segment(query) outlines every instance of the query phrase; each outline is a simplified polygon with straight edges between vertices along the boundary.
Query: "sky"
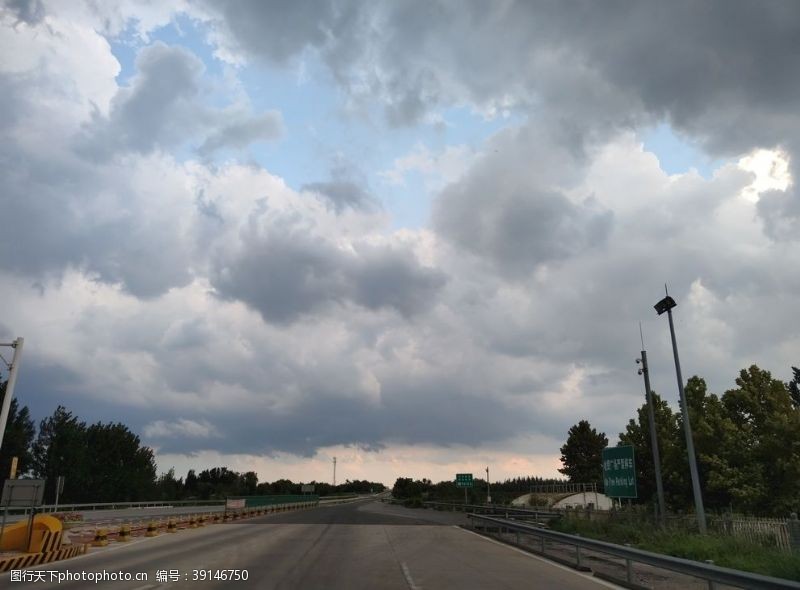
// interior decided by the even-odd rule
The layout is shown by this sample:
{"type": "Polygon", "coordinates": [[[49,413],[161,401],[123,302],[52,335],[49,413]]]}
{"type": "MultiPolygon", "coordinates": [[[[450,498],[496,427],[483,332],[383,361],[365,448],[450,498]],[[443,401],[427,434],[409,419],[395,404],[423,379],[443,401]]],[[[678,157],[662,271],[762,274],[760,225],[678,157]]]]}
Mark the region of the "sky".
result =
{"type": "Polygon", "coordinates": [[[800,362],[800,194],[794,181],[800,170],[800,4],[792,0],[624,1],[390,1],[0,0],[0,341],[26,338],[16,395],[39,421],[62,404],[87,422],[123,421],[155,450],[159,471],[222,467],[258,473],[260,480],[330,481],[337,456],[337,480],[367,479],[392,484],[398,476],[450,480],[456,472],[491,473],[491,478],[558,475],[560,449],[571,426],[584,418],[613,442],[645,400],[636,365],[642,327],[654,389],[677,409],[677,391],[667,323],[652,310],[669,285],[684,376],[701,375],[717,395],[733,387],[739,371],[755,363],[785,381],[800,362]]]}

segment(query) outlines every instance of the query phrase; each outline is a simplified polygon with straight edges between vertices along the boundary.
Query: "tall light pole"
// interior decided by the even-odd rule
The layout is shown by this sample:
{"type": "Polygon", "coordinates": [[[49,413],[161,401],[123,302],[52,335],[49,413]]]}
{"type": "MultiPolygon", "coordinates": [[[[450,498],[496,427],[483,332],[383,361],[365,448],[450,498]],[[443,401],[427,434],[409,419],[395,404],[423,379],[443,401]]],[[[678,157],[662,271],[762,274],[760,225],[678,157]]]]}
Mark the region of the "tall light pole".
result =
{"type": "Polygon", "coordinates": [[[683,420],[694,500],[699,531],[702,535],[706,533],[706,522],[695,452],[689,414],[685,396],[672,315],[672,309],[677,306],[676,302],[668,294],[654,306],[659,316],[666,312],[668,316],[677,380],[680,398],[681,410],[683,420]]]}
{"type": "MultiPolygon", "coordinates": [[[[0,449],[1,449],[9,413],[11,401],[12,399],[19,367],[24,340],[22,337],[19,337],[11,343],[2,343],[0,346],[5,346],[12,347],[14,351],[11,363],[6,363],[9,370],[9,377],[6,385],[6,389],[0,413],[0,449]]],[[[4,363],[6,359],[2,359],[4,363]]]]}
{"type": "Polygon", "coordinates": [[[489,483],[489,468],[487,465],[486,469],[487,479],[487,504],[491,504],[490,481],[489,483]]]}
{"type": "Polygon", "coordinates": [[[335,488],[336,484],[336,467],[337,459],[334,455],[332,462],[333,462],[333,485],[335,488]]]}
{"type": "Polygon", "coordinates": [[[655,470],[655,474],[659,512],[659,520],[663,526],[665,522],[665,505],[661,472],[660,457],[658,441],[655,422],[653,398],[649,378],[649,370],[647,361],[647,357],[642,337],[642,345],[641,358],[635,362],[641,363],[641,367],[638,372],[644,376],[645,390],[648,409],[648,416],[651,439],[651,444],[655,470]]]}

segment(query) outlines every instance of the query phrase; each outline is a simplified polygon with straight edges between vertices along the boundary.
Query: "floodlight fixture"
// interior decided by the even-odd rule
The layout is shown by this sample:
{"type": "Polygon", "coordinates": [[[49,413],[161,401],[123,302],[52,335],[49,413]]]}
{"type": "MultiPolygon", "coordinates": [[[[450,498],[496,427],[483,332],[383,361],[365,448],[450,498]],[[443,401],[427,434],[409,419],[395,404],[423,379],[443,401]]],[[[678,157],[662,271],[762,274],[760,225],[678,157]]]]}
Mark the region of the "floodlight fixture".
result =
{"type": "Polygon", "coordinates": [[[654,307],[658,314],[661,315],[677,306],[677,304],[673,298],[668,295],[665,297],[657,303],[656,303],[654,307]]]}
{"type": "MultiPolygon", "coordinates": [[[[667,293],[665,297],[657,303],[654,307],[658,314],[667,313],[677,380],[686,441],[686,445],[696,513],[700,534],[706,534],[706,521],[696,457],[689,415],[687,409],[686,398],[684,389],[672,314],[672,309],[678,305],[667,293]]],[[[667,288],[665,284],[665,292],[667,288]]]]}

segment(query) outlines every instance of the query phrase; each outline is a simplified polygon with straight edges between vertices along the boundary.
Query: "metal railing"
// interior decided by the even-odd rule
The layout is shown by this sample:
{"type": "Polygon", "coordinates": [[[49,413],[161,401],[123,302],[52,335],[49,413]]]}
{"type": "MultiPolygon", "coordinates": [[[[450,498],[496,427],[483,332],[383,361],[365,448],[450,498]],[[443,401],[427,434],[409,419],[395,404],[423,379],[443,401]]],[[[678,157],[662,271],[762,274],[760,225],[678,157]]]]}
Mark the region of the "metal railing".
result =
{"type": "MultiPolygon", "coordinates": [[[[176,500],[128,502],[103,502],[81,503],[50,505],[43,505],[36,507],[36,513],[71,512],[136,508],[179,507],[204,506],[216,506],[225,507],[225,498],[215,500],[176,500]]],[[[350,500],[358,498],[358,494],[344,494],[333,496],[321,497],[320,499],[326,501],[350,500]]],[[[7,515],[28,515],[31,509],[27,507],[7,508],[7,515]]]]}
{"type": "MultiPolygon", "coordinates": [[[[200,506],[213,506],[217,505],[222,506],[226,503],[224,499],[222,500],[195,500],[128,502],[88,503],[48,505],[44,505],[36,507],[37,513],[67,512],[122,509],[129,508],[181,507],[200,506]]],[[[29,514],[31,508],[8,508],[8,514],[29,514]]]]}
{"type": "Polygon", "coordinates": [[[527,518],[544,521],[548,521],[562,516],[560,512],[549,510],[526,509],[508,506],[486,505],[474,505],[453,503],[435,502],[423,502],[423,507],[444,508],[452,510],[469,511],[476,513],[505,515],[506,517],[527,518]]]}
{"type": "Polygon", "coordinates": [[[545,541],[548,540],[562,544],[574,546],[576,559],[575,564],[580,570],[585,567],[580,549],[585,549],[624,559],[626,566],[626,581],[632,584],[632,562],[641,563],[709,581],[709,588],[713,588],[715,583],[756,590],[800,589],[800,583],[789,580],[751,573],[666,555],[659,554],[597,540],[557,532],[512,520],[474,514],[469,514],[475,528],[475,520],[492,525],[500,529],[539,537],[541,541],[541,553],[545,554],[545,541]]]}

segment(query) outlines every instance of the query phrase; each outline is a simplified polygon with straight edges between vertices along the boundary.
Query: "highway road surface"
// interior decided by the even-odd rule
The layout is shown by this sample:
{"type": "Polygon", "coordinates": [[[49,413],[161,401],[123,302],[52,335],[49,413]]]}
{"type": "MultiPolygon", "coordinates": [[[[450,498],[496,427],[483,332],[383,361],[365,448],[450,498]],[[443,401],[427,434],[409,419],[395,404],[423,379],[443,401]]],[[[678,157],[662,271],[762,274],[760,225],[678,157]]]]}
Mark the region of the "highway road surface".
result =
{"type": "Polygon", "coordinates": [[[362,589],[391,590],[548,589],[583,590],[617,587],[456,527],[464,515],[444,512],[411,510],[370,500],[263,516],[242,522],[220,524],[181,532],[92,550],[85,556],[27,570],[27,581],[15,582],[11,572],[0,575],[0,588],[58,588],[62,590],[82,590],[89,588],[124,590],[192,589],[256,589],[345,590],[362,589]],[[110,579],[97,583],[86,576],[109,576],[121,572],[134,577],[127,581],[110,579]],[[212,579],[221,576],[239,578],[247,576],[247,580],[212,579]],[[32,582],[32,576],[46,580],[32,582]]]}

